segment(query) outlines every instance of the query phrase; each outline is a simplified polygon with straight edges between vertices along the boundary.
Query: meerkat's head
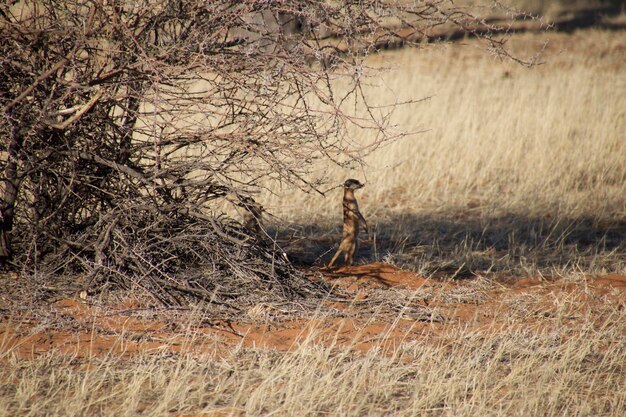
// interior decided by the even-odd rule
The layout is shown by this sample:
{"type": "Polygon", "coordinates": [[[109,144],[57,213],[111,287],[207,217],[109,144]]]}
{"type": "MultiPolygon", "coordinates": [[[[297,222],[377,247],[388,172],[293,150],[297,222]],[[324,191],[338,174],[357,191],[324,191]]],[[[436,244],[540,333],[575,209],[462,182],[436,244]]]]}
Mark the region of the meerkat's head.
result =
{"type": "Polygon", "coordinates": [[[349,179],[344,182],[343,187],[347,189],[351,189],[354,190],[359,189],[364,187],[364,184],[360,183],[358,180],[354,179],[349,179]]]}

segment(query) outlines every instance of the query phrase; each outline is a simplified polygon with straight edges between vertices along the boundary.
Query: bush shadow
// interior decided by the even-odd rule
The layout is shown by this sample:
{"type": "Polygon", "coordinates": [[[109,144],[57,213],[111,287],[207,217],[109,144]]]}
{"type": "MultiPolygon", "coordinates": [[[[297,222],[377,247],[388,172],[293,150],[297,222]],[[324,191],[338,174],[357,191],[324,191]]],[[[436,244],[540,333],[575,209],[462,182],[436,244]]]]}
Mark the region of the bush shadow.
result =
{"type": "MultiPolygon", "coordinates": [[[[622,271],[626,264],[626,219],[596,220],[589,218],[579,218],[531,217],[513,214],[494,216],[474,216],[463,213],[449,214],[401,214],[372,222],[370,234],[361,234],[361,243],[357,257],[357,263],[378,261],[382,260],[425,274],[461,278],[483,273],[544,274],[572,268],[587,271],[622,271]]],[[[305,224],[290,224],[287,229],[274,232],[294,263],[301,266],[321,266],[327,264],[337,248],[341,237],[341,224],[305,224]]]]}

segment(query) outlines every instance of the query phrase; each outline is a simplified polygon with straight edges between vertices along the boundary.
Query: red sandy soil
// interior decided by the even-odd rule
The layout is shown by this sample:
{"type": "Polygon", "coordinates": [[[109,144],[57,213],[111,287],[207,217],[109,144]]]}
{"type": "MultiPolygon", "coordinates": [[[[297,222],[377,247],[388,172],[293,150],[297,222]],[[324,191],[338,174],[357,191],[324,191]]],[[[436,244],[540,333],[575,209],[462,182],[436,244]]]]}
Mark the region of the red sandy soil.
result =
{"type": "MultiPolygon", "coordinates": [[[[113,306],[100,306],[78,297],[54,302],[48,308],[48,316],[19,312],[0,318],[0,357],[7,353],[24,358],[41,354],[52,350],[81,357],[112,354],[123,356],[149,352],[174,352],[221,353],[226,348],[238,346],[267,348],[283,351],[295,349],[308,337],[327,346],[350,346],[359,352],[375,348],[388,353],[401,343],[419,339],[438,339],[460,324],[478,330],[511,326],[509,318],[515,314],[526,314],[529,319],[523,325],[540,330],[544,319],[557,316],[574,326],[580,315],[609,303],[626,312],[626,276],[614,275],[581,278],[576,280],[511,279],[509,284],[489,282],[479,278],[456,281],[430,280],[384,263],[374,263],[359,266],[343,267],[324,273],[324,280],[342,287],[354,297],[346,302],[332,301],[338,307],[355,312],[349,317],[325,317],[235,322],[220,320],[195,322],[171,315],[159,315],[130,301],[113,306]],[[405,314],[359,314],[359,305],[372,302],[369,298],[377,292],[393,290],[423,295],[419,302],[420,308],[431,316],[415,314],[415,309],[405,314]],[[571,306],[564,310],[564,302],[571,306]],[[524,308],[515,308],[521,302],[524,308]]],[[[258,316],[272,317],[273,306],[260,305],[251,310],[258,316]]]]}

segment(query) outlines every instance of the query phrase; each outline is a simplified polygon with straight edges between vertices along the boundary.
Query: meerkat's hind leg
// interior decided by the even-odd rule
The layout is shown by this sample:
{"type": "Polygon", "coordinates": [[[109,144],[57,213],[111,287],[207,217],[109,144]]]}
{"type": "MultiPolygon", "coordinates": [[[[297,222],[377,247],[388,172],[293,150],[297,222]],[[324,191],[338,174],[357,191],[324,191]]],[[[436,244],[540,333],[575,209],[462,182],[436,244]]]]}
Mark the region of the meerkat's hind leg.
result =
{"type": "Polygon", "coordinates": [[[346,258],[346,264],[351,266],[352,265],[354,264],[354,253],[351,247],[351,250],[347,253],[346,258]]]}
{"type": "Polygon", "coordinates": [[[346,252],[346,264],[349,265],[353,265],[354,261],[354,257],[358,249],[358,243],[355,242],[350,245],[346,252]]]}
{"type": "Polygon", "coordinates": [[[327,266],[327,268],[331,268],[332,267],[334,263],[337,259],[342,251],[342,249],[341,244],[340,246],[330,262],[327,266]]]}

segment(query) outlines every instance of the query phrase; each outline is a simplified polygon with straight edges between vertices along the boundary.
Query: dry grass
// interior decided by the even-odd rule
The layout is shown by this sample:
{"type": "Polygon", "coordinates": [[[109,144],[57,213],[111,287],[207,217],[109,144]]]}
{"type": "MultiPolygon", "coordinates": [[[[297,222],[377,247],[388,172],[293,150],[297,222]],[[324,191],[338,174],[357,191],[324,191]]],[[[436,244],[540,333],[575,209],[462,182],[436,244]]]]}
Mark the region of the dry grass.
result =
{"type": "MultiPolygon", "coordinates": [[[[619,2],[615,0],[501,0],[499,3],[516,10],[548,18],[554,17],[554,15],[568,11],[586,9],[592,9],[595,7],[602,7],[619,6],[619,2]]],[[[484,8],[489,8],[489,6],[493,6],[494,2],[487,0],[470,0],[469,3],[478,5],[484,8]]]]}
{"type": "MultiPolygon", "coordinates": [[[[430,97],[426,102],[402,107],[395,115],[394,122],[405,131],[428,131],[387,146],[368,158],[367,166],[351,171],[319,166],[318,175],[326,174],[337,183],[347,175],[359,176],[369,181],[363,197],[370,205],[370,214],[465,207],[473,198],[477,208],[505,211],[523,211],[529,214],[554,214],[598,217],[623,215],[626,144],[624,140],[626,99],[622,93],[626,80],[619,74],[625,67],[621,54],[625,47],[622,35],[589,31],[570,35],[519,35],[511,43],[522,54],[539,49],[548,40],[545,65],[531,69],[497,61],[472,40],[462,45],[438,46],[423,50],[406,49],[382,53],[371,58],[370,65],[392,67],[370,90],[369,99],[380,104],[430,97]]],[[[302,218],[302,201],[292,202],[290,194],[273,200],[269,194],[264,200],[283,218],[302,218]]],[[[337,207],[317,195],[306,196],[306,215],[333,215],[337,207]]],[[[351,135],[367,142],[369,133],[354,129],[351,135]]]]}
{"type": "MultiPolygon", "coordinates": [[[[536,306],[516,303],[516,313],[490,326],[478,327],[471,322],[454,322],[390,351],[376,349],[360,354],[348,347],[316,344],[311,337],[289,352],[249,348],[235,348],[220,356],[171,353],[166,347],[159,353],[139,355],[124,359],[117,354],[78,358],[52,351],[28,360],[18,359],[9,352],[2,355],[0,373],[0,416],[211,416],[244,415],[315,416],[319,415],[348,416],[492,416],[621,416],[626,408],[626,346],[623,342],[626,329],[624,313],[613,303],[583,314],[572,305],[555,300],[552,305],[544,306],[538,318],[530,319],[536,306]]],[[[199,336],[189,333],[185,343],[194,344],[199,336]]]]}

